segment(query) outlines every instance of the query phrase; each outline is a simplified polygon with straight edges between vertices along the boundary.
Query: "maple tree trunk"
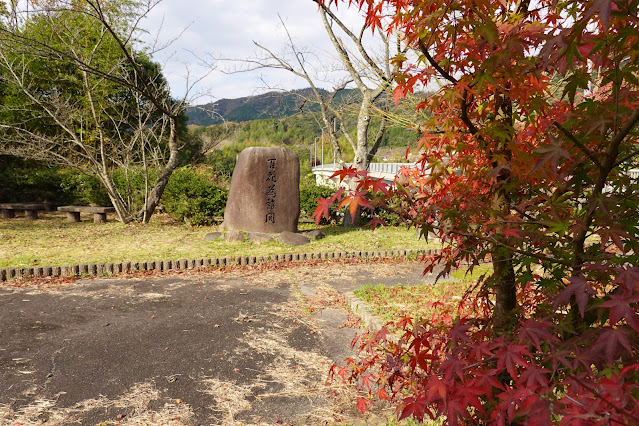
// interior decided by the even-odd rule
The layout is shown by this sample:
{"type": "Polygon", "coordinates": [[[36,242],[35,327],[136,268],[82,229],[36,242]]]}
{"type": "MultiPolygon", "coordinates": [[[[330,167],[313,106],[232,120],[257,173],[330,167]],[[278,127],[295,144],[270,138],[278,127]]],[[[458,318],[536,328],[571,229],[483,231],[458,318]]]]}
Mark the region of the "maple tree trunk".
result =
{"type": "Polygon", "coordinates": [[[513,320],[512,312],[516,306],[516,289],[512,253],[509,251],[499,247],[494,247],[492,251],[492,261],[494,274],[493,277],[495,281],[494,287],[495,295],[495,309],[493,314],[494,326],[496,330],[501,330],[507,327],[513,320]]]}
{"type": "Polygon", "coordinates": [[[350,212],[347,208],[344,215],[343,227],[344,226],[345,228],[352,227],[357,227],[361,225],[361,206],[358,206],[353,216],[351,216],[350,212]]]}
{"type": "MultiPolygon", "coordinates": [[[[497,242],[493,244],[491,252],[493,269],[493,277],[495,296],[495,307],[493,315],[494,326],[496,330],[502,330],[508,327],[513,321],[512,311],[516,308],[516,281],[513,262],[513,252],[501,244],[504,240],[502,228],[499,227],[495,236],[497,242]]],[[[510,179],[510,172],[504,168],[499,175],[495,184],[494,192],[492,198],[492,215],[497,221],[509,213],[510,203],[507,192],[503,187],[510,179]]],[[[503,152],[506,150],[499,150],[503,152]]]]}
{"type": "MultiPolygon", "coordinates": [[[[493,274],[495,297],[495,309],[493,315],[494,326],[496,330],[505,330],[514,320],[513,311],[516,307],[516,279],[514,271],[513,252],[506,247],[503,227],[499,226],[495,236],[496,241],[491,251],[494,275],[493,274]]],[[[498,123],[504,130],[506,137],[498,142],[497,146],[492,155],[493,159],[493,167],[499,167],[512,160],[512,153],[509,147],[515,135],[513,129],[513,115],[512,102],[507,92],[495,94],[495,109],[498,113],[498,123]]],[[[509,167],[502,167],[493,188],[492,204],[493,218],[498,222],[509,214],[511,202],[509,193],[506,186],[512,180],[509,167]]]]}

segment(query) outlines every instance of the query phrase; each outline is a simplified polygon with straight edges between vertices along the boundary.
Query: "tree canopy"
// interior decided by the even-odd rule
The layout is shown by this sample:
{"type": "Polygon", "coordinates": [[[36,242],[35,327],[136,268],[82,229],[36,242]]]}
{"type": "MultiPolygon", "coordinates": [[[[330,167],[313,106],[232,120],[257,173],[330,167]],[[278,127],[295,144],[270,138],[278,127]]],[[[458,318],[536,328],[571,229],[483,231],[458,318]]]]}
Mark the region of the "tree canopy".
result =
{"type": "MultiPolygon", "coordinates": [[[[356,190],[322,201],[316,215],[338,199],[346,206],[384,204],[400,198],[400,214],[426,236],[433,233],[445,243],[441,252],[426,259],[428,271],[443,264],[445,273],[464,264],[492,263],[493,270],[465,298],[457,312],[443,314],[428,324],[409,317],[398,325],[406,331],[398,346],[377,335],[387,353],[372,352],[364,363],[351,363],[351,377],[369,376],[374,365],[382,366],[376,382],[397,400],[400,417],[445,416],[452,425],[463,421],[531,424],[616,422],[624,424],[639,422],[639,334],[639,287],[637,210],[639,206],[638,181],[630,175],[639,153],[638,2],[630,0],[575,1],[525,1],[357,0],[348,2],[364,10],[371,30],[400,34],[419,56],[418,62],[396,57],[402,68],[395,94],[396,100],[419,88],[437,86],[441,88],[418,105],[432,114],[422,126],[419,168],[402,172],[392,189],[365,176],[356,190]],[[370,190],[386,193],[370,201],[364,196],[370,190]]],[[[365,407],[372,394],[369,387],[361,405],[365,407]]],[[[359,175],[355,170],[343,170],[341,176],[359,175]]]]}
{"type": "Polygon", "coordinates": [[[15,21],[7,20],[0,29],[0,72],[4,86],[0,128],[1,152],[72,167],[100,178],[121,220],[131,220],[134,214],[127,188],[117,188],[109,174],[115,168],[162,166],[165,170],[155,183],[148,182],[152,188],[139,217],[146,221],[153,212],[168,178],[178,162],[178,134],[186,128],[182,103],[171,99],[168,86],[159,67],[136,45],[137,23],[146,10],[142,2],[119,0],[102,2],[78,1],[29,2],[31,10],[14,10],[15,21]]]}

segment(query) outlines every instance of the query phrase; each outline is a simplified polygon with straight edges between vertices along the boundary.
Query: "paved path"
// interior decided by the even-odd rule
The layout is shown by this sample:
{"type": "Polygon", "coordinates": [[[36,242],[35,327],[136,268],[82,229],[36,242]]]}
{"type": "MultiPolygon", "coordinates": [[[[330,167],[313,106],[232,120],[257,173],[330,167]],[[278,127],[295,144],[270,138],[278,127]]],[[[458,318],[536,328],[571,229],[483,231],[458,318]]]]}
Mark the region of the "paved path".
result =
{"type": "Polygon", "coordinates": [[[341,294],[367,283],[415,283],[421,281],[421,265],[414,263],[339,264],[328,263],[274,270],[268,265],[232,270],[120,279],[94,279],[53,286],[0,287],[0,424],[161,424],[281,423],[314,424],[358,417],[348,393],[324,386],[329,366],[350,354],[349,345],[357,330],[344,325],[350,321],[341,294]]]}

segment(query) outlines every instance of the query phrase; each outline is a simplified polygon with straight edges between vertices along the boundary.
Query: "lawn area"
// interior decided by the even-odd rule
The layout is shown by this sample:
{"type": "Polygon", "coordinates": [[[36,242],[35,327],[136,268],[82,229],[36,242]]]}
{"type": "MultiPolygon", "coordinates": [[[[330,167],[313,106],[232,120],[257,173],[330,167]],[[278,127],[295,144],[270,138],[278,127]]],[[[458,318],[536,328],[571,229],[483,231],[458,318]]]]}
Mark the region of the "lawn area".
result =
{"type": "Polygon", "coordinates": [[[404,227],[380,227],[373,231],[368,228],[349,229],[311,224],[300,224],[300,230],[320,229],[327,237],[304,246],[292,247],[275,242],[260,244],[245,242],[228,243],[224,241],[208,242],[203,239],[206,234],[215,231],[215,227],[191,227],[183,223],[177,223],[161,215],[156,215],[150,224],[144,225],[136,223],[124,224],[114,221],[95,225],[89,216],[78,223],[67,222],[65,216],[57,213],[43,213],[38,220],[29,221],[22,218],[0,219],[0,268],[9,268],[64,265],[86,263],[105,263],[226,257],[231,256],[257,256],[273,254],[306,253],[325,251],[363,251],[438,248],[436,243],[426,244],[423,239],[418,241],[414,229],[409,230],[404,227]]]}
{"type": "Polygon", "coordinates": [[[357,297],[367,303],[372,312],[385,322],[397,322],[404,316],[409,315],[414,318],[420,318],[429,319],[434,314],[440,313],[443,308],[455,308],[466,290],[476,283],[480,276],[490,271],[490,267],[486,264],[475,268],[472,274],[467,274],[464,268],[452,273],[450,278],[440,280],[436,283],[431,283],[416,285],[405,285],[401,283],[393,286],[377,285],[370,284],[354,292],[357,297]],[[438,305],[432,306],[435,301],[438,305]]]}

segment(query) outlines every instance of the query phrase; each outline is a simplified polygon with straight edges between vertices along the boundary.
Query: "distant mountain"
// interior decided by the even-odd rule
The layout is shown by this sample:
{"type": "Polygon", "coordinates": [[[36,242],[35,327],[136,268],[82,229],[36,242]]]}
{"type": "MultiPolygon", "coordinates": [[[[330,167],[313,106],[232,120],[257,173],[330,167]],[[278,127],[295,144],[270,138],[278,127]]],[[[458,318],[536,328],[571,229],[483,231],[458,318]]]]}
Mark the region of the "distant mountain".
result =
{"type": "MultiPolygon", "coordinates": [[[[234,99],[224,99],[201,106],[187,108],[186,113],[189,119],[189,124],[203,126],[207,126],[221,123],[225,121],[241,122],[267,118],[282,118],[305,112],[319,110],[318,106],[304,101],[305,96],[311,99],[313,95],[310,88],[286,92],[270,92],[259,95],[234,99]]],[[[338,102],[344,102],[352,97],[358,92],[354,89],[346,89],[339,94],[338,102]]]]}

